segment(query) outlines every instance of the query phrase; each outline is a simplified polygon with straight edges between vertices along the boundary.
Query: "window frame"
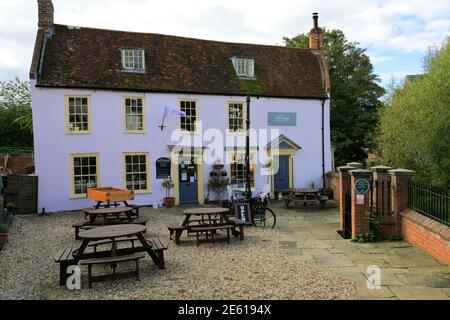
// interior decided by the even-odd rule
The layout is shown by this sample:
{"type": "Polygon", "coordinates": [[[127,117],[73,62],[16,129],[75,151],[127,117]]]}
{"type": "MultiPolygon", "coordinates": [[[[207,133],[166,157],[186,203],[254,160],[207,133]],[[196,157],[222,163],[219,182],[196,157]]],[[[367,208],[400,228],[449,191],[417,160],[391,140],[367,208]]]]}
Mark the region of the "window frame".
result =
{"type": "Polygon", "coordinates": [[[238,57],[233,57],[232,60],[234,68],[236,73],[239,78],[250,79],[255,79],[255,63],[254,59],[250,58],[238,57]],[[242,63],[244,64],[244,73],[240,72],[239,67],[241,62],[242,63]]]}
{"type": "Polygon", "coordinates": [[[121,52],[122,71],[136,73],[145,73],[146,69],[146,58],[145,49],[141,48],[123,48],[122,47],[121,52]],[[134,57],[134,53],[138,51],[143,53],[142,54],[142,64],[143,68],[135,68],[133,60],[133,65],[134,67],[130,68],[131,67],[126,68],[126,62],[125,58],[127,52],[133,52],[133,59],[134,57]]]}
{"type": "Polygon", "coordinates": [[[181,133],[186,134],[198,134],[199,125],[198,124],[200,120],[199,105],[198,99],[180,98],[178,101],[179,110],[182,111],[181,104],[183,102],[195,102],[195,106],[196,116],[194,123],[194,131],[183,130],[181,126],[182,124],[181,118],[185,116],[179,116],[179,126],[181,133]]]}
{"type": "MultiPolygon", "coordinates": [[[[146,158],[146,173],[147,177],[146,182],[146,189],[144,190],[132,190],[130,191],[134,191],[135,194],[142,194],[151,193],[151,186],[150,181],[151,177],[150,164],[150,154],[147,152],[123,152],[122,154],[123,170],[123,187],[128,190],[127,185],[127,175],[126,164],[127,166],[126,160],[126,156],[140,156],[144,155],[146,158]]],[[[134,173],[129,173],[132,174],[134,173]]]]}
{"type": "Polygon", "coordinates": [[[71,187],[70,194],[70,198],[73,199],[77,199],[86,198],[87,194],[86,193],[80,194],[76,194],[75,191],[75,185],[74,158],[78,157],[83,158],[88,158],[95,157],[96,159],[96,181],[97,185],[96,188],[97,188],[101,185],[100,180],[100,161],[99,153],[73,153],[75,154],[70,154],[69,159],[70,157],[70,189],[71,187]]]}
{"type": "Polygon", "coordinates": [[[247,125],[246,124],[246,106],[245,102],[241,101],[227,101],[227,134],[232,135],[240,135],[245,134],[247,125]],[[242,112],[243,126],[241,130],[233,131],[230,128],[230,108],[232,104],[242,104],[242,112]]]}
{"type": "Polygon", "coordinates": [[[122,99],[123,124],[123,132],[129,134],[144,134],[147,132],[146,121],[146,104],[145,97],[141,96],[142,97],[136,96],[124,96],[122,99]],[[142,130],[128,130],[127,127],[127,121],[126,104],[126,100],[129,99],[141,99],[142,101],[142,130]]]}
{"type": "MultiPolygon", "coordinates": [[[[229,170],[228,177],[230,181],[230,185],[237,185],[232,183],[232,165],[234,164],[232,160],[234,155],[238,155],[243,156],[245,161],[245,151],[243,150],[238,150],[236,151],[228,151],[227,154],[228,164],[229,170]]],[[[253,167],[253,179],[250,179],[253,181],[253,185],[251,185],[251,190],[256,190],[256,173],[257,167],[256,156],[256,152],[252,151],[250,151],[250,167],[254,166],[253,167]]],[[[245,189],[245,170],[244,172],[244,176],[243,187],[238,187],[238,189],[243,190],[245,189]]],[[[245,163],[242,164],[245,166],[245,163]]]]}
{"type": "Polygon", "coordinates": [[[65,102],[66,124],[66,134],[71,135],[81,135],[92,134],[92,111],[91,96],[89,95],[66,95],[64,96],[65,102]],[[70,109],[69,102],[70,98],[87,98],[88,118],[88,130],[80,131],[74,131],[70,130],[70,109]]]}

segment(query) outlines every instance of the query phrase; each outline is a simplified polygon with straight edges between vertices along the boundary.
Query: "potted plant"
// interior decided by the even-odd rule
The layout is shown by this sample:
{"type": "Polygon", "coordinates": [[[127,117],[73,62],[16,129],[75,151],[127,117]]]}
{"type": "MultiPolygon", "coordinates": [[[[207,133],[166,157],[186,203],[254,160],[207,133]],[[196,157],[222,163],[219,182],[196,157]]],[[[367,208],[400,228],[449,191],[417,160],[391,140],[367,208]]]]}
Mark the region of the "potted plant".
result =
{"type": "Polygon", "coordinates": [[[6,244],[8,240],[10,228],[10,224],[5,221],[3,215],[0,215],[0,246],[2,246],[6,244]]]}
{"type": "Polygon", "coordinates": [[[227,187],[231,183],[227,177],[226,170],[224,170],[224,166],[219,159],[215,163],[210,174],[210,178],[207,184],[208,190],[208,201],[209,199],[209,193],[211,189],[216,195],[216,199],[220,201],[223,200],[222,196],[227,187]]]}
{"type": "Polygon", "coordinates": [[[174,207],[175,203],[175,198],[170,196],[171,192],[171,188],[172,190],[174,186],[174,184],[170,178],[169,176],[168,178],[164,179],[164,180],[161,185],[166,189],[166,196],[164,199],[164,204],[166,208],[170,208],[174,207]]]}

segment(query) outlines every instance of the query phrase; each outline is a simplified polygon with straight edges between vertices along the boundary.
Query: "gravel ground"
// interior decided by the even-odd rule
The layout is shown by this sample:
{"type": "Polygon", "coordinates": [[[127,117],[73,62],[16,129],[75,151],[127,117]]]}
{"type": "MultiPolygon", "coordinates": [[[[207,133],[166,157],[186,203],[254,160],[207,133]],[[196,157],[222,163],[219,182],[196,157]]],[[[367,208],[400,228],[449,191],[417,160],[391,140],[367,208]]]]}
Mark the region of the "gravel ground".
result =
{"type": "MultiPolygon", "coordinates": [[[[73,240],[73,229],[71,225],[83,218],[81,213],[57,213],[44,217],[31,216],[23,218],[23,229],[21,233],[12,235],[10,241],[0,252],[0,299],[356,299],[356,293],[353,283],[330,273],[316,264],[297,262],[283,252],[279,245],[277,230],[263,230],[259,228],[246,228],[246,239],[242,242],[235,238],[230,243],[202,244],[197,248],[193,237],[177,246],[170,242],[166,255],[166,270],[159,270],[147,255],[141,264],[141,281],[127,279],[110,282],[94,283],[91,290],[87,290],[86,269],[82,269],[82,290],[71,291],[63,287],[58,287],[58,266],[53,260],[52,255],[60,249],[72,246],[79,246],[79,242],[73,240]]],[[[141,209],[142,214],[150,217],[147,227],[147,236],[157,236],[168,241],[167,223],[180,223],[183,218],[178,209],[154,209],[141,209]]],[[[94,267],[94,273],[101,271],[101,267],[94,267]]],[[[133,264],[122,267],[133,269],[133,264]]],[[[182,239],[187,240],[184,233],[182,239]]]]}

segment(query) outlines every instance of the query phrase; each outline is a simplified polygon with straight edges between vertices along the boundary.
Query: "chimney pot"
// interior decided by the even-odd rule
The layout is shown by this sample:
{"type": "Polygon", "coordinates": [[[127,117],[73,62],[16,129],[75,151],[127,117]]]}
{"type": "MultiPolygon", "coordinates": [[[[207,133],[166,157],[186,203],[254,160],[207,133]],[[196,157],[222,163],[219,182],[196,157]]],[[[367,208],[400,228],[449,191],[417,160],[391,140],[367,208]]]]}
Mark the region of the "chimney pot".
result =
{"type": "Polygon", "coordinates": [[[313,14],[313,23],[314,29],[318,29],[318,13],[316,12],[314,13],[313,14]]]}

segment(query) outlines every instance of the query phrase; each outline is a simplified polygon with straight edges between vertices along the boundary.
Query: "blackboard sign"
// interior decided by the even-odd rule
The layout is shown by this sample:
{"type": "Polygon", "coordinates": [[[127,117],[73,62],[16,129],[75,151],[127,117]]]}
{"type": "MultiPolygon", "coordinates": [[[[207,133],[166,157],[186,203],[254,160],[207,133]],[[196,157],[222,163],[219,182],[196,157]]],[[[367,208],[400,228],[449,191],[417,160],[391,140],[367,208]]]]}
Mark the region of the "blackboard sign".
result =
{"type": "Polygon", "coordinates": [[[164,179],[169,177],[171,173],[171,162],[169,158],[160,158],[156,160],[156,173],[157,179],[164,179]]]}
{"type": "Polygon", "coordinates": [[[246,224],[247,224],[251,225],[252,223],[251,212],[249,203],[236,203],[234,206],[236,217],[246,222],[246,224]]]}

